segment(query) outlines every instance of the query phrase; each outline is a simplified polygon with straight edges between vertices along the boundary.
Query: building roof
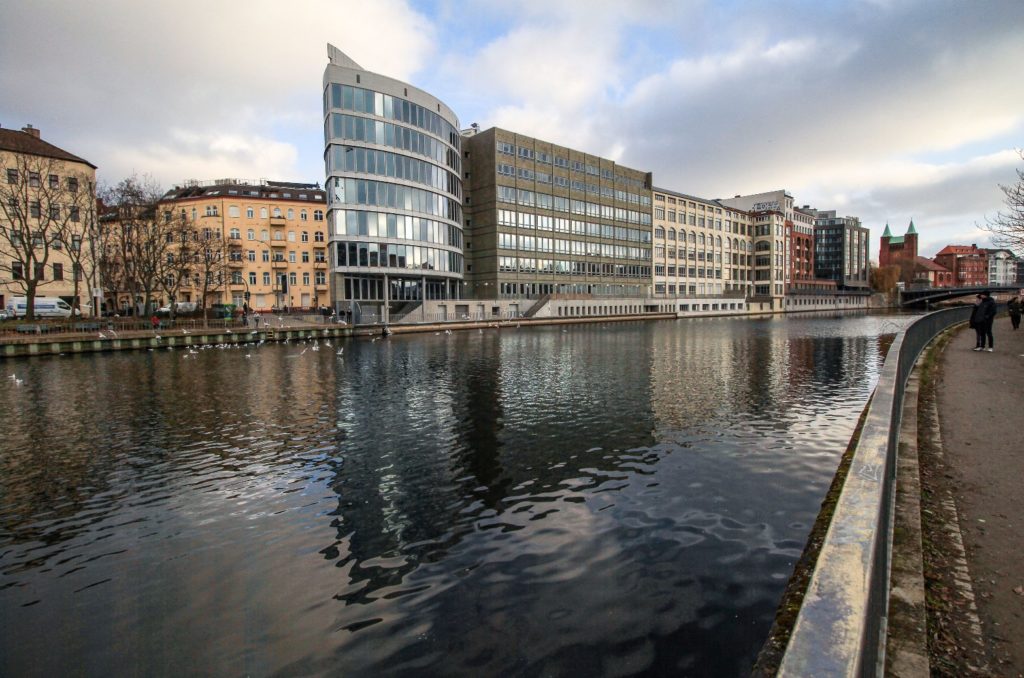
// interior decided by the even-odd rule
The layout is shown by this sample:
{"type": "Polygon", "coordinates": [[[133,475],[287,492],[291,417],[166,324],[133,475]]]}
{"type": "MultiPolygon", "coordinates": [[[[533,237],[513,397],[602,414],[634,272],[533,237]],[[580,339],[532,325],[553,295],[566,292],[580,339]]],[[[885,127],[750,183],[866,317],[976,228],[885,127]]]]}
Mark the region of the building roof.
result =
{"type": "Polygon", "coordinates": [[[86,164],[91,168],[96,169],[95,165],[84,159],[68,152],[39,138],[35,134],[19,130],[0,128],[0,150],[23,154],[38,156],[86,164]]]}
{"type": "Polygon", "coordinates": [[[325,191],[316,184],[263,180],[259,181],[249,181],[237,179],[221,179],[206,182],[190,181],[170,189],[161,200],[171,200],[203,197],[212,198],[230,197],[240,199],[246,198],[277,199],[315,203],[327,202],[325,191]]]}
{"type": "Polygon", "coordinates": [[[944,255],[954,255],[958,256],[973,255],[983,255],[982,251],[973,244],[969,246],[959,245],[948,245],[940,250],[936,255],[936,257],[944,255]]]}
{"type": "Polygon", "coordinates": [[[919,256],[915,258],[917,265],[930,271],[943,272],[948,272],[948,269],[925,257],[919,256]]]}
{"type": "Polygon", "coordinates": [[[886,238],[891,238],[891,233],[889,225],[886,223],[884,231],[881,237],[886,238]]]}
{"type": "Polygon", "coordinates": [[[906,235],[912,235],[912,234],[916,235],[917,233],[912,219],[911,219],[908,231],[907,231],[906,235]]]}

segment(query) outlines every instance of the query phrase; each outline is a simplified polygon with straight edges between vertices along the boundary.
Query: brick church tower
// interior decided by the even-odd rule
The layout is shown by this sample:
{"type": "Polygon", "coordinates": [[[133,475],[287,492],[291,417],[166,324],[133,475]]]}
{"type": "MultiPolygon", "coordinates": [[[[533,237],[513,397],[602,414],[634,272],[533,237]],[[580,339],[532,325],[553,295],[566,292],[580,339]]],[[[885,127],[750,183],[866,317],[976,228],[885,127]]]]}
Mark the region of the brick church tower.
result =
{"type": "Polygon", "coordinates": [[[905,236],[897,237],[892,236],[888,223],[880,240],[879,261],[879,267],[896,265],[902,260],[916,262],[918,255],[918,235],[912,219],[905,236]]]}

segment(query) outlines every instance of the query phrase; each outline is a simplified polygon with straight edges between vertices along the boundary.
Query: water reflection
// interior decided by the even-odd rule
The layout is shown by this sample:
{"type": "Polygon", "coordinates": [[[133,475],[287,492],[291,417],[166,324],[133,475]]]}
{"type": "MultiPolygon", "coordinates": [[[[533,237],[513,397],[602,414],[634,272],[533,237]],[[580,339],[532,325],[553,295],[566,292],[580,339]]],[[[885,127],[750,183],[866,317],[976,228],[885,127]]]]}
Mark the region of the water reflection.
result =
{"type": "Polygon", "coordinates": [[[347,343],[343,355],[294,344],[247,349],[105,355],[5,363],[26,382],[0,384],[0,405],[9,415],[0,449],[0,611],[6,632],[0,640],[0,674],[50,674],[75,666],[88,673],[167,675],[179,673],[465,675],[747,673],[857,415],[870,392],[885,349],[877,333],[897,321],[862,316],[759,320],[716,320],[503,330],[347,343]]]}

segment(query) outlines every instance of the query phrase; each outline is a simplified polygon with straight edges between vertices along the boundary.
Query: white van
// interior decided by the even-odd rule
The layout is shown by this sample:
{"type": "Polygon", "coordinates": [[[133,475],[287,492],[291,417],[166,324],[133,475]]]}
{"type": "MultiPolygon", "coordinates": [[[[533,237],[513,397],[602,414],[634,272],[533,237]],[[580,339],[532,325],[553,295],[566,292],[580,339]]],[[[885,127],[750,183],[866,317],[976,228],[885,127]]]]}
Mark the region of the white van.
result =
{"type": "MultiPolygon", "coordinates": [[[[36,318],[68,318],[72,316],[73,310],[71,306],[63,300],[56,297],[43,297],[35,296],[34,313],[36,318]]],[[[7,315],[12,318],[24,318],[27,312],[27,297],[13,297],[6,303],[7,315]]]]}

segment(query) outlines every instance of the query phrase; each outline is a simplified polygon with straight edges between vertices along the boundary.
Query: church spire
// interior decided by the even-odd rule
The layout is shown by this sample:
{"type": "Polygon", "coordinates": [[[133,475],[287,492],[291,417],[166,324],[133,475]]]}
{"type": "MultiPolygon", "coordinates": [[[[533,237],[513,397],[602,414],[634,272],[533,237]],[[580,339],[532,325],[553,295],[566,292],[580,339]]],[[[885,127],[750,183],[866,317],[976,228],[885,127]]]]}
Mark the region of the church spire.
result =
{"type": "Polygon", "coordinates": [[[913,219],[911,219],[908,231],[907,230],[907,235],[912,235],[910,234],[916,235],[917,233],[913,221],[913,219]]]}
{"type": "Polygon", "coordinates": [[[883,231],[882,237],[885,238],[891,238],[891,232],[888,223],[886,223],[884,233],[883,231]]]}

